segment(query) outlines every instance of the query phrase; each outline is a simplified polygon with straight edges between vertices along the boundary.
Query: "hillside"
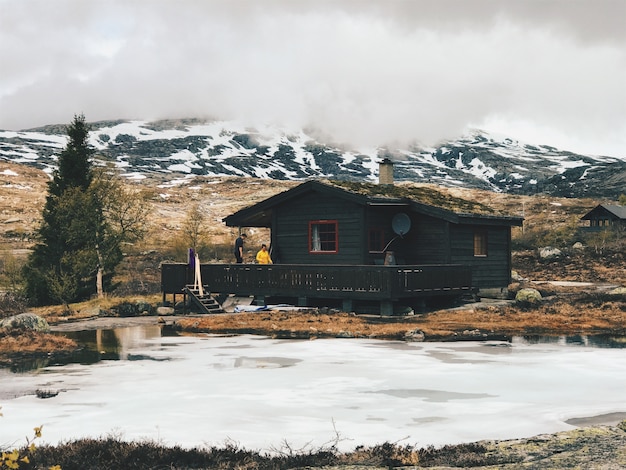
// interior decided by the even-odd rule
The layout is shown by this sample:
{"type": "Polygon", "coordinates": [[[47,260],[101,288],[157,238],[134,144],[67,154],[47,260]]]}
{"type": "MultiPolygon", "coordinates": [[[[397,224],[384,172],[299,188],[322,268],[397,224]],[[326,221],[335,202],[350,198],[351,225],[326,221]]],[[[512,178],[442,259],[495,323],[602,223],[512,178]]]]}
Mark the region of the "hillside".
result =
{"type": "MultiPolygon", "coordinates": [[[[230,248],[236,229],[224,226],[222,219],[240,209],[297,185],[297,181],[233,177],[193,176],[178,184],[163,184],[148,178],[127,180],[126,184],[148,188],[151,194],[151,214],[149,220],[149,232],[144,241],[125,248],[127,256],[120,270],[120,280],[124,286],[124,292],[151,293],[159,291],[159,263],[164,260],[185,261],[187,248],[180,235],[187,211],[196,203],[206,219],[202,256],[204,261],[230,262],[230,248]]],[[[626,267],[618,249],[614,257],[606,245],[600,254],[594,245],[585,250],[570,250],[562,259],[539,263],[535,249],[546,244],[553,244],[567,250],[577,240],[575,235],[580,217],[598,204],[598,200],[587,198],[558,198],[545,195],[528,196],[506,194],[483,190],[426,186],[444,193],[491,207],[504,214],[524,216],[525,220],[523,228],[513,227],[514,256],[512,265],[523,277],[535,279],[588,280],[626,284],[626,267]]],[[[39,220],[47,189],[48,174],[30,165],[0,162],[0,252],[5,263],[10,252],[18,259],[23,258],[34,242],[33,236],[39,220]]],[[[269,239],[266,229],[248,229],[250,250],[269,239]]],[[[402,183],[418,188],[425,185],[402,183]]]]}

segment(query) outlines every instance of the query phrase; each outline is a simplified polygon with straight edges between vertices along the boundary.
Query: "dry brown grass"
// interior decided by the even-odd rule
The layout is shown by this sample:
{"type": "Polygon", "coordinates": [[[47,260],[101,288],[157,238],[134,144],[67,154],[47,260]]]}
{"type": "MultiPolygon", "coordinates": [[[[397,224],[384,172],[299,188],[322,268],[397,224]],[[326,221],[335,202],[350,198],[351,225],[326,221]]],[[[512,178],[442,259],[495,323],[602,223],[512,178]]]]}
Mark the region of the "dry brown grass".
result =
{"type": "Polygon", "coordinates": [[[76,349],[77,345],[74,341],[68,338],[48,333],[44,333],[32,331],[22,331],[3,335],[0,331],[0,356],[6,354],[19,352],[20,354],[31,353],[52,353],[76,349]]]}
{"type": "Polygon", "coordinates": [[[592,302],[579,302],[571,303],[566,300],[559,300],[527,309],[510,306],[481,309],[436,312],[427,316],[424,323],[424,332],[428,335],[439,335],[448,332],[459,332],[476,329],[485,332],[499,333],[507,336],[541,334],[558,335],[614,333],[624,334],[626,330],[626,303],[608,301],[597,305],[592,302]]]}
{"type": "Polygon", "coordinates": [[[427,340],[441,339],[495,337],[539,334],[558,335],[611,333],[612,334],[626,334],[626,302],[622,300],[560,299],[546,302],[537,306],[525,308],[518,306],[498,306],[438,311],[423,315],[390,318],[358,316],[346,313],[326,314],[303,312],[286,312],[276,311],[213,316],[201,318],[189,318],[178,321],[179,326],[185,331],[202,332],[218,334],[244,334],[251,333],[279,337],[309,338],[324,337],[366,337],[384,339],[404,339],[406,334],[418,330],[424,333],[427,340]]]}
{"type": "Polygon", "coordinates": [[[69,311],[62,305],[56,305],[32,308],[31,312],[44,318],[51,324],[55,324],[82,320],[99,316],[104,311],[110,310],[111,308],[124,303],[133,303],[140,301],[148,303],[152,305],[157,305],[162,299],[161,294],[153,294],[144,296],[106,296],[103,298],[98,298],[83,302],[69,304],[69,311]]]}

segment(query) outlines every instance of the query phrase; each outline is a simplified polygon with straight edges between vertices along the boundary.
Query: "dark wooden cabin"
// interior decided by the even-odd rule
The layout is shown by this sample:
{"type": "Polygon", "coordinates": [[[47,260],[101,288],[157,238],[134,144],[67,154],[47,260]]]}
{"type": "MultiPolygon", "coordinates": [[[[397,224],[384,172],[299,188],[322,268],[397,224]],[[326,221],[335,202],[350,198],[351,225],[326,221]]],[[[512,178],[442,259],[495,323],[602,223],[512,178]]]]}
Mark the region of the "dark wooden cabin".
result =
{"type": "MultiPolygon", "coordinates": [[[[226,225],[234,227],[261,227],[270,229],[273,265],[241,264],[201,264],[200,269],[202,282],[213,293],[255,296],[259,302],[288,298],[300,305],[311,305],[313,301],[336,301],[346,311],[365,311],[378,304],[380,314],[394,314],[394,305],[408,305],[423,308],[425,301],[477,292],[505,295],[511,274],[511,228],[522,225],[523,218],[498,214],[482,204],[446,195],[432,188],[393,184],[392,164],[385,160],[381,165],[380,184],[308,181],[224,218],[226,225]]],[[[162,294],[192,293],[186,285],[194,279],[191,266],[181,263],[162,264],[162,294]]]]}
{"type": "Polygon", "coordinates": [[[511,268],[511,226],[521,226],[523,218],[519,217],[496,215],[493,210],[480,204],[446,195],[430,188],[366,183],[309,181],[227,217],[223,220],[228,226],[251,227],[266,227],[271,229],[271,248],[274,260],[282,264],[364,265],[382,265],[391,260],[397,265],[457,264],[471,267],[473,287],[481,289],[506,288],[510,282],[511,268]]]}
{"type": "Polygon", "coordinates": [[[600,204],[583,216],[580,220],[588,221],[588,225],[584,228],[588,231],[597,231],[607,229],[626,229],[626,206],[614,205],[600,204]]]}

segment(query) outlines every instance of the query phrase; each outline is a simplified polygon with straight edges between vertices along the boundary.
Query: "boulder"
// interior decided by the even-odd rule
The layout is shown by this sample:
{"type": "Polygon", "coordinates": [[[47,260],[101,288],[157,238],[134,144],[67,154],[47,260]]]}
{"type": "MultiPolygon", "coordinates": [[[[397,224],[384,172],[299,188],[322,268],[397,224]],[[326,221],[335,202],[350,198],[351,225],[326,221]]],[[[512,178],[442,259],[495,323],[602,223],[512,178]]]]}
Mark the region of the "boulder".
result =
{"type": "Polygon", "coordinates": [[[174,315],[175,311],[176,310],[172,307],[166,306],[158,306],[156,310],[157,315],[164,316],[170,315],[174,315]]]}
{"type": "Polygon", "coordinates": [[[579,242],[577,242],[573,244],[572,248],[578,250],[584,249],[584,247],[583,243],[579,242]]]}
{"type": "Polygon", "coordinates": [[[410,342],[422,342],[425,340],[425,336],[424,332],[418,329],[414,330],[405,331],[404,340],[410,342]]]}
{"type": "Polygon", "coordinates": [[[609,292],[610,295],[618,295],[618,296],[622,295],[626,296],[626,287],[617,287],[609,292]]]}
{"type": "Polygon", "coordinates": [[[153,308],[151,304],[147,302],[140,300],[135,303],[136,309],[138,315],[152,315],[153,313],[153,308]]]}
{"type": "Polygon", "coordinates": [[[125,317],[131,317],[137,315],[137,310],[135,304],[127,302],[122,302],[124,303],[119,304],[111,309],[118,315],[116,316],[125,317]]]}
{"type": "Polygon", "coordinates": [[[43,318],[32,313],[25,313],[9,317],[0,321],[0,328],[11,330],[30,330],[44,332],[48,332],[50,329],[48,322],[43,318]]]}
{"type": "Polygon", "coordinates": [[[523,288],[518,291],[515,297],[515,302],[526,303],[531,303],[531,304],[540,302],[542,300],[542,296],[540,292],[536,289],[532,288],[523,288]]]}
{"type": "Polygon", "coordinates": [[[562,253],[558,248],[551,247],[547,246],[549,247],[544,247],[539,249],[539,255],[541,259],[547,260],[554,259],[560,257],[562,253]]]}

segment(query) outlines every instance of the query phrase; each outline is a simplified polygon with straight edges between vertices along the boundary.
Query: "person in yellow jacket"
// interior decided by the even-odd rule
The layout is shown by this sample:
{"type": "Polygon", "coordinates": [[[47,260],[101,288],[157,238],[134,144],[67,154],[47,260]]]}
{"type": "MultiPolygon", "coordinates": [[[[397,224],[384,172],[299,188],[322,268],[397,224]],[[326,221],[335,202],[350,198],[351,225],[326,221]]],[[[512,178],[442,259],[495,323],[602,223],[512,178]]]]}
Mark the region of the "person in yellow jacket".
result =
{"type": "Polygon", "coordinates": [[[257,253],[256,257],[256,261],[260,264],[273,264],[273,262],[268,251],[267,252],[267,248],[266,244],[262,244],[261,250],[257,253]]]}

